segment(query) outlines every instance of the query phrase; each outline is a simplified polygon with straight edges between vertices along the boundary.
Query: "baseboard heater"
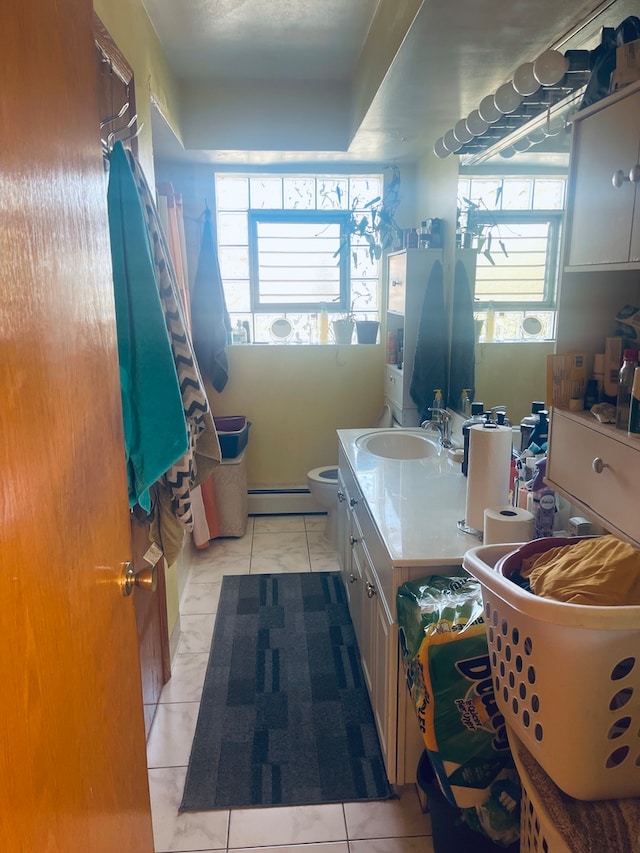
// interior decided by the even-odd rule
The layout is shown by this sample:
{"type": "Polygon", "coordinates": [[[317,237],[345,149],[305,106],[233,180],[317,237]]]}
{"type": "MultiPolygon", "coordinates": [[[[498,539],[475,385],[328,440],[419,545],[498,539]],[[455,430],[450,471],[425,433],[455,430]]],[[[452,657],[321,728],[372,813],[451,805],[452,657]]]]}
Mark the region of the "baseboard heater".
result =
{"type": "Polygon", "coordinates": [[[284,486],[268,488],[248,488],[248,512],[249,516],[262,515],[303,514],[326,513],[325,509],[314,500],[306,486],[284,486]]]}

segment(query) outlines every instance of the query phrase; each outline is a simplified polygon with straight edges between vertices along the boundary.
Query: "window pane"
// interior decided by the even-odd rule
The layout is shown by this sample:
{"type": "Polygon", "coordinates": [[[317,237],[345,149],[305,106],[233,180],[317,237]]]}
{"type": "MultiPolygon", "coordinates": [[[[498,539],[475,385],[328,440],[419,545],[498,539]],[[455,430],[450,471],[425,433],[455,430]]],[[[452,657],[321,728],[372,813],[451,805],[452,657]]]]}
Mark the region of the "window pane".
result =
{"type": "Polygon", "coordinates": [[[382,197],[382,181],[376,177],[369,177],[365,178],[352,178],[350,181],[350,197],[348,203],[348,209],[363,209],[365,205],[374,199],[382,197]]]}
{"type": "Polygon", "coordinates": [[[316,186],[314,178],[285,178],[283,182],[284,206],[287,209],[315,209],[316,203],[316,186]]]}
{"type": "Polygon", "coordinates": [[[491,260],[481,253],[477,259],[475,299],[485,302],[511,302],[540,301],[544,299],[550,226],[548,222],[529,222],[508,224],[502,223],[492,228],[493,236],[490,248],[491,260]],[[499,241],[505,246],[503,251],[499,241]]]}
{"type": "Polygon", "coordinates": [[[536,209],[547,210],[561,210],[564,208],[565,180],[537,179],[535,180],[533,207],[536,209]]]}
{"type": "Polygon", "coordinates": [[[225,299],[229,313],[236,312],[251,312],[250,286],[250,282],[248,278],[243,280],[227,280],[225,283],[225,299]]]}
{"type": "Polygon", "coordinates": [[[216,176],[216,201],[218,209],[237,210],[246,210],[249,202],[248,187],[248,180],[245,178],[221,176],[216,176]]]}
{"type": "Polygon", "coordinates": [[[250,207],[256,209],[282,209],[282,180],[279,178],[252,178],[250,180],[250,207]]]}
{"type": "Polygon", "coordinates": [[[327,209],[346,210],[349,206],[349,181],[345,178],[338,178],[330,177],[325,179],[318,179],[318,190],[317,205],[318,209],[327,209]]]}
{"type": "Polygon", "coordinates": [[[502,209],[517,210],[527,210],[531,208],[531,204],[533,189],[533,180],[522,180],[506,179],[503,181],[502,202],[502,209]]]}
{"type": "Polygon", "coordinates": [[[220,266],[221,276],[225,279],[249,279],[249,268],[248,247],[244,246],[239,248],[235,247],[228,247],[220,246],[218,256],[220,266]]]}
{"type": "Polygon", "coordinates": [[[378,284],[377,280],[356,279],[352,280],[351,299],[351,307],[353,311],[359,315],[365,312],[377,311],[378,307],[378,284]]]}
{"type": "Polygon", "coordinates": [[[217,218],[217,233],[219,245],[246,245],[248,241],[247,219],[246,212],[240,213],[218,213],[217,218]]]}
{"type": "Polygon", "coordinates": [[[289,303],[314,305],[340,299],[340,268],[336,261],[335,253],[339,250],[341,231],[339,223],[261,221],[257,220],[257,291],[260,305],[289,303]]]}
{"type": "Polygon", "coordinates": [[[469,197],[472,202],[479,205],[481,209],[490,209],[488,210],[500,209],[500,193],[502,185],[502,180],[498,179],[471,179],[471,194],[469,197]]]}

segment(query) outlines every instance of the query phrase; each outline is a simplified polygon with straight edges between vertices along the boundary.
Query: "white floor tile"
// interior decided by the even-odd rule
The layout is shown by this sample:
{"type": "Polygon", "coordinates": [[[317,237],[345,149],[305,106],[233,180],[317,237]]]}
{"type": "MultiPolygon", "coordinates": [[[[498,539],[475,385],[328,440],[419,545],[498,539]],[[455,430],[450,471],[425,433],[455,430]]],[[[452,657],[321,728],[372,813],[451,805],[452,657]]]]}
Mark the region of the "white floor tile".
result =
{"type": "Polygon", "coordinates": [[[189,582],[193,584],[203,583],[220,582],[225,575],[230,575],[249,574],[251,555],[249,553],[237,555],[231,554],[220,555],[214,562],[193,564],[190,571],[189,582]]]}
{"type": "Polygon", "coordinates": [[[326,805],[232,810],[230,819],[229,840],[229,849],[313,843],[346,840],[346,830],[342,806],[338,804],[326,805]]]}
{"type": "MultiPolygon", "coordinates": [[[[259,516],[254,518],[254,535],[266,533],[296,533],[305,531],[305,521],[303,516],[297,515],[290,515],[286,516],[259,516]]],[[[286,545],[286,540],[282,539],[282,544],[286,545]]]]}
{"type": "Polygon", "coordinates": [[[431,835],[430,815],[422,813],[415,789],[410,785],[401,789],[399,798],[378,802],[359,802],[345,803],[344,807],[349,840],[392,838],[394,839],[414,836],[424,836],[431,835]]]}
{"type": "Polygon", "coordinates": [[[173,662],[170,680],[164,685],[159,699],[160,703],[170,703],[199,702],[201,698],[203,685],[209,656],[207,652],[198,654],[177,654],[173,662]]]}
{"type": "MultiPolygon", "coordinates": [[[[349,847],[348,842],[325,843],[314,843],[308,844],[279,846],[275,847],[271,846],[260,848],[260,853],[349,853],[349,847]]],[[[228,848],[235,853],[254,853],[255,848],[228,848]]]]}
{"type": "Polygon", "coordinates": [[[184,591],[180,607],[181,614],[191,615],[198,614],[209,614],[217,612],[218,603],[220,594],[221,582],[213,583],[192,583],[190,581],[184,591]]]}
{"type": "Polygon", "coordinates": [[[306,532],[288,534],[284,537],[278,533],[255,534],[252,553],[251,568],[251,573],[280,572],[310,572],[310,563],[306,532]]]}
{"type": "Polygon", "coordinates": [[[177,651],[178,655],[185,654],[209,653],[212,639],[215,620],[215,614],[195,614],[191,615],[181,615],[180,620],[180,625],[181,633],[177,651]]]}
{"type": "Polygon", "coordinates": [[[156,712],[147,743],[147,764],[148,768],[187,766],[196,725],[199,708],[199,702],[159,704],[156,712]]]}
{"type": "Polygon", "coordinates": [[[168,851],[219,851],[225,853],[227,841],[229,814],[228,810],[177,814],[182,797],[186,772],[186,767],[149,770],[149,783],[153,820],[154,846],[157,853],[168,851]]]}

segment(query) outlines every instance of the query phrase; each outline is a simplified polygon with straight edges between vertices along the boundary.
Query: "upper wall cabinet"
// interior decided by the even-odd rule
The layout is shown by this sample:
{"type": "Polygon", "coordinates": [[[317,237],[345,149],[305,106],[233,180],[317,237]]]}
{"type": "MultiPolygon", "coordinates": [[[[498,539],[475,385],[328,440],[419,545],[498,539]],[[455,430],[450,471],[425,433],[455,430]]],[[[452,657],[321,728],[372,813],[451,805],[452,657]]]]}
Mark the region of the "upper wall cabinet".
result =
{"type": "Polygon", "coordinates": [[[604,267],[629,268],[640,266],[640,119],[640,84],[634,84],[584,111],[575,118],[575,134],[572,161],[572,195],[569,199],[569,242],[568,263],[569,267],[604,267]]]}

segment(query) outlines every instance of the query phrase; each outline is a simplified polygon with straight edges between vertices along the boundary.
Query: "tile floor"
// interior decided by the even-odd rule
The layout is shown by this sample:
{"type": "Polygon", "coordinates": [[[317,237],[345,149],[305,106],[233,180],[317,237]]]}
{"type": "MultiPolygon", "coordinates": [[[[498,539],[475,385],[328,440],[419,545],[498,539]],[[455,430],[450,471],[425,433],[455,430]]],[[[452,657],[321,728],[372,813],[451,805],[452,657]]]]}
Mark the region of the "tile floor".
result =
{"type": "Polygon", "coordinates": [[[202,853],[249,853],[257,850],[266,853],[433,853],[429,815],[422,813],[414,786],[404,786],[396,799],[383,802],[351,803],[311,806],[228,810],[177,815],[198,711],[222,577],[231,574],[338,570],[337,558],[324,537],[323,516],[272,516],[250,518],[244,538],[213,541],[206,551],[189,550],[190,568],[181,606],[182,635],[174,663],[172,677],[163,690],[148,742],[148,766],[156,853],[195,851],[202,853]]]}

